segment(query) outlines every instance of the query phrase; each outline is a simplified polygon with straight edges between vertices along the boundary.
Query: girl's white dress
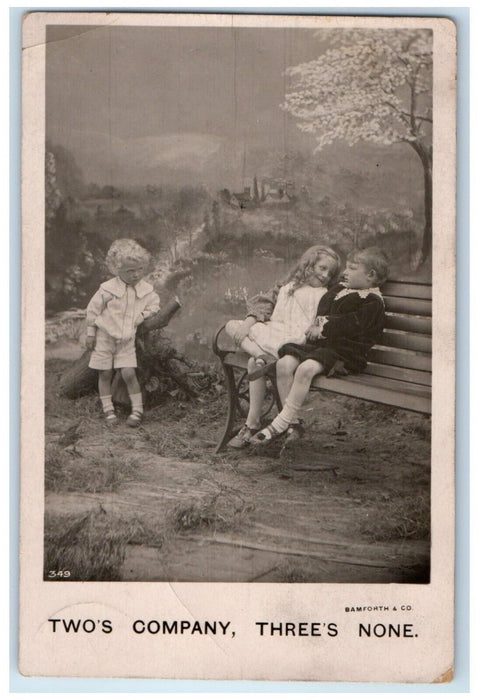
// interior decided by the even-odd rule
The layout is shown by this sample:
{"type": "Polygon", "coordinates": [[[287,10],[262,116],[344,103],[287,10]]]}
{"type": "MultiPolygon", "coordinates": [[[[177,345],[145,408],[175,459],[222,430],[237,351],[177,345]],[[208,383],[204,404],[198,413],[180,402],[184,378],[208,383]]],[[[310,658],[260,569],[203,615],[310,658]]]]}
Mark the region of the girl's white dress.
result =
{"type": "Polygon", "coordinates": [[[261,347],[263,351],[277,357],[279,348],[286,343],[304,344],[306,340],[305,332],[315,319],[319,301],[327,291],[326,287],[303,286],[296,289],[292,295],[288,294],[293,282],[291,282],[280,288],[276,303],[270,319],[264,322],[257,322],[251,327],[248,335],[251,340],[261,347]]]}

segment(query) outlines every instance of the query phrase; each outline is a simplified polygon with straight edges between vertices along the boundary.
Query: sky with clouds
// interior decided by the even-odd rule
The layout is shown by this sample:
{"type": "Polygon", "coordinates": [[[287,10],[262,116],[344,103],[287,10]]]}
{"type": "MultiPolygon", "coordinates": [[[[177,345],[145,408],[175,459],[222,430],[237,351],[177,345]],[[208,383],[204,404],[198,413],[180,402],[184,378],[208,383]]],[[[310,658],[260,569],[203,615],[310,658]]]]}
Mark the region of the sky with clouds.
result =
{"type": "MultiPolygon", "coordinates": [[[[285,153],[298,150],[311,154],[316,146],[314,136],[299,131],[294,119],[280,108],[288,87],[285,68],[312,60],[328,47],[328,30],[283,28],[84,26],[48,26],[47,34],[46,73],[46,136],[51,143],[63,146],[72,152],[86,182],[124,186],[142,186],[148,184],[204,184],[214,190],[224,186],[236,192],[250,184],[254,173],[260,178],[271,173],[271,163],[285,153]]],[[[318,158],[331,170],[350,169],[360,174],[378,206],[400,202],[409,207],[420,198],[421,165],[412,150],[398,144],[391,149],[362,143],[352,148],[337,142],[323,150],[318,158]]]]}
{"type": "Polygon", "coordinates": [[[314,58],[318,53],[319,42],[314,30],[150,27],[60,27],[48,27],[46,84],[47,138],[72,150],[88,181],[148,181],[163,169],[202,174],[209,180],[217,170],[218,178],[236,177],[239,169],[256,167],[257,150],[283,152],[288,148],[313,149],[313,139],[298,130],[293,120],[280,109],[286,86],[284,68],[314,58]]]}

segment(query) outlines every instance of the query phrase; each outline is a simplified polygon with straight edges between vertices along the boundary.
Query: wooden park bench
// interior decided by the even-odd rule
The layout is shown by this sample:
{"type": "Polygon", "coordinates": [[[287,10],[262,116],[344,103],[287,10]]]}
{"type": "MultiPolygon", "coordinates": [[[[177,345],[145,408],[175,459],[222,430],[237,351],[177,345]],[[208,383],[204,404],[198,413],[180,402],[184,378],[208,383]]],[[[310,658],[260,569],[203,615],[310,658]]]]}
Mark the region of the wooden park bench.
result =
{"type": "MultiPolygon", "coordinates": [[[[311,391],[324,390],[378,403],[426,414],[431,414],[432,297],[432,288],[430,284],[397,280],[385,283],[382,288],[386,309],[386,325],[380,345],[374,346],[368,355],[368,365],[364,373],[342,377],[330,377],[318,376],[313,380],[311,391]]],[[[235,425],[236,417],[246,418],[248,410],[248,395],[247,365],[249,356],[236,348],[221,326],[213,338],[213,351],[219,358],[225,375],[229,402],[224,430],[215,451],[220,452],[238,429],[235,425]]],[[[281,410],[281,404],[275,382],[275,371],[273,366],[269,374],[271,385],[266,395],[262,417],[266,417],[275,404],[281,410]]]]}

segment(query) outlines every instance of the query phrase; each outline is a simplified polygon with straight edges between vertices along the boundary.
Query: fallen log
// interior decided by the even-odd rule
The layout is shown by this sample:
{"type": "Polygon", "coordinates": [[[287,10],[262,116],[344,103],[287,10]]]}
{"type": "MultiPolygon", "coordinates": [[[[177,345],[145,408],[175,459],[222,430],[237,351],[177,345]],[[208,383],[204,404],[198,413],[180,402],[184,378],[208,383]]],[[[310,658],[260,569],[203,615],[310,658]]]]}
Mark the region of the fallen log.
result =
{"type": "Polygon", "coordinates": [[[181,303],[177,297],[171,300],[161,309],[155,314],[151,316],[147,319],[138,327],[138,331],[142,331],[144,332],[159,329],[167,326],[171,319],[181,307],[181,303]]]}

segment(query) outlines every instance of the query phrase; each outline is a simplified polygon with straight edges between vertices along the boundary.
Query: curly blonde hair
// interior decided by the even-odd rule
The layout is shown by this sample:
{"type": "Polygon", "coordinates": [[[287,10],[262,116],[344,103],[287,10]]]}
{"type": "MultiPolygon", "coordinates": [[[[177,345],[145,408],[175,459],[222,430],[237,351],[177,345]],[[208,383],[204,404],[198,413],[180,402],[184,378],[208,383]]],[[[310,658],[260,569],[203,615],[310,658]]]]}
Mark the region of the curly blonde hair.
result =
{"type": "Polygon", "coordinates": [[[132,262],[141,262],[148,266],[151,257],[149,253],[133,239],[122,238],[113,242],[108,251],[106,257],[105,262],[108,269],[112,274],[117,275],[122,267],[127,261],[132,262]]]}
{"type": "Polygon", "coordinates": [[[320,258],[324,256],[332,259],[334,265],[331,271],[331,277],[328,283],[328,287],[333,285],[338,279],[341,266],[341,260],[339,255],[332,248],[321,245],[315,245],[305,251],[296,265],[290,272],[283,282],[282,285],[292,282],[291,288],[288,293],[293,294],[296,289],[306,284],[308,279],[313,271],[314,267],[320,258]]]}

